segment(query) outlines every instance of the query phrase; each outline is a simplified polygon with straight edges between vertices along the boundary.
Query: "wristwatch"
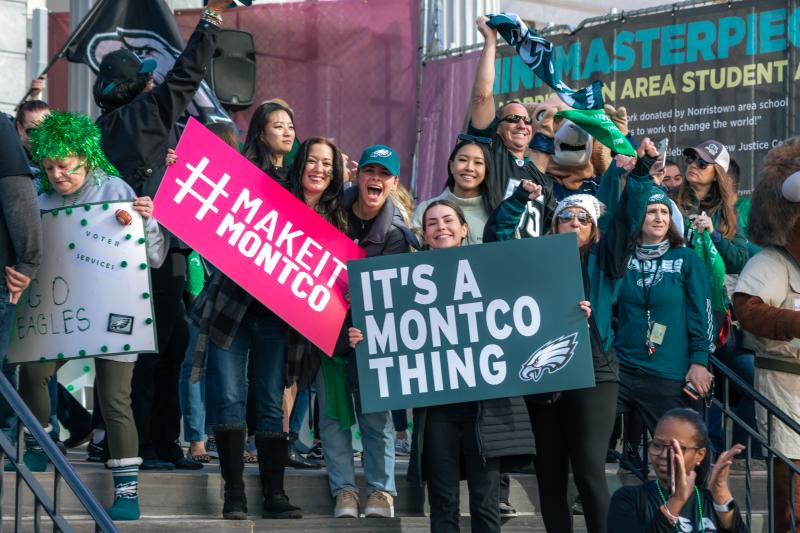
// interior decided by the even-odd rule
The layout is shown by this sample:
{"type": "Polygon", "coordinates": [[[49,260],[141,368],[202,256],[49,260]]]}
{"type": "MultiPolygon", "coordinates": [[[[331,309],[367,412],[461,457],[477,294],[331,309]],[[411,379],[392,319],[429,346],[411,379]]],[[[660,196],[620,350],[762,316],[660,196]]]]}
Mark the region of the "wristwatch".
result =
{"type": "Polygon", "coordinates": [[[723,513],[728,512],[734,510],[735,506],[733,496],[728,501],[722,504],[717,504],[715,501],[713,505],[715,511],[719,513],[723,513]]]}

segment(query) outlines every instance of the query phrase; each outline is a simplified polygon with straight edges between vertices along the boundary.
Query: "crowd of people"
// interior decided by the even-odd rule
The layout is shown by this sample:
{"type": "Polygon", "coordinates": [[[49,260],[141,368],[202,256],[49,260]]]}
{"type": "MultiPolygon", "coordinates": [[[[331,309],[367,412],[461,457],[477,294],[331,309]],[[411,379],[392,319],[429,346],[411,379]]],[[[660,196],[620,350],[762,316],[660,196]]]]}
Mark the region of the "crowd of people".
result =
{"type": "MultiPolygon", "coordinates": [[[[124,49],[105,55],[94,88],[100,119],[52,110],[33,93],[12,121],[0,121],[6,153],[0,165],[0,248],[6,283],[1,287],[0,344],[6,346],[16,302],[35,275],[44,251],[37,212],[99,201],[130,200],[146,226],[159,354],[96,358],[95,411],[89,416],[53,379],[60,361],[4,366],[42,427],[54,432],[59,422],[70,431],[67,448],[89,441],[89,459],[106,462],[114,477],[115,495],[109,514],[118,521],[139,519],[138,470],[195,469],[217,457],[224,482],[223,518],[240,521],[248,516],[243,465],[257,461],[263,494],[262,517],[287,520],[303,516],[284,488],[285,468],[327,468],[334,517],[394,517],[396,455],[410,454],[409,481],[427,485],[432,532],[459,531],[459,480],[467,479],[472,530],[500,531],[502,517],[515,513],[509,498],[509,474],[533,461],[539,486],[539,506],[548,532],[572,531],[573,510],[568,488],[572,472],[589,532],[745,530],[727,476],[743,449],[743,440],[723,450],[720,422],[707,428],[701,415],[715,388],[709,357],[715,352],[790,415],[800,413],[794,389],[800,352],[797,307],[800,294],[800,142],[792,138],[769,154],[751,206],[737,196],[738,167],[722,143],[709,139],[683,151],[684,161],[669,160],[650,139],[636,139],[628,132],[626,109],[606,106],[605,112],[636,149],[636,157],[614,153],[572,122],[555,117],[560,103],[497,105],[493,93],[497,33],[479,16],[476,27],[486,40],[477,67],[469,125],[455,140],[443,193],[417,203],[401,183],[400,155],[376,138],[355,163],[323,134],[300,139],[294,128],[295,109],[279,97],[258,105],[243,137],[229,124],[211,124],[211,130],[373,257],[564,233],[576,234],[585,299],[577,304],[588,320],[595,384],[592,388],[413,409],[411,426],[404,412],[362,413],[353,348],[364,338],[348,316],[332,358],[326,355],[278,316],[151,218],[153,197],[167,166],[177,161],[178,125],[213,55],[226,0],[212,0],[164,83],[153,85],[153,64],[124,49]],[[657,479],[609,494],[605,471],[608,447],[637,452],[642,430],[652,437],[646,450],[657,479]],[[360,432],[367,501],[360,503],[352,443],[356,423],[360,432]],[[306,415],[315,429],[312,448],[299,438],[306,415]],[[191,380],[192,367],[204,369],[200,381],[191,380]],[[189,453],[180,447],[181,419],[189,453]],[[614,431],[621,418],[626,431],[614,431]]],[[[783,465],[776,479],[776,530],[785,531],[794,512],[786,489],[792,471],[783,465]]],[[[27,433],[24,462],[33,472],[47,469],[47,456],[27,433]]],[[[779,428],[775,445],[800,466],[799,436],[779,428]]],[[[757,429],[752,402],[743,397],[736,408],[757,429]]],[[[11,429],[10,414],[1,412],[4,428],[11,429]]]]}

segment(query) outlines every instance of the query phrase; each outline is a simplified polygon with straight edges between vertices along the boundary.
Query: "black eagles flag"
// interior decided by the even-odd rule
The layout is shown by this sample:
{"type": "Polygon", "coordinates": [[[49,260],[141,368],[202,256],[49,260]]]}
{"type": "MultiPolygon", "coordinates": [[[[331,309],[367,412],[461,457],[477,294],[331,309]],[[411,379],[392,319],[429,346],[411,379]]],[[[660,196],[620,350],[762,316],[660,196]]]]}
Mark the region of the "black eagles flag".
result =
{"type": "MultiPolygon", "coordinates": [[[[157,84],[163,80],[184,48],[183,39],[172,12],[163,0],[98,0],[78,27],[65,51],[66,58],[72,62],[85,63],[96,73],[105,54],[124,47],[128,48],[143,59],[152,58],[158,63],[153,75],[157,84]]],[[[203,82],[188,109],[188,113],[204,123],[217,122],[230,122],[230,118],[221,106],[208,84],[203,82]]]]}

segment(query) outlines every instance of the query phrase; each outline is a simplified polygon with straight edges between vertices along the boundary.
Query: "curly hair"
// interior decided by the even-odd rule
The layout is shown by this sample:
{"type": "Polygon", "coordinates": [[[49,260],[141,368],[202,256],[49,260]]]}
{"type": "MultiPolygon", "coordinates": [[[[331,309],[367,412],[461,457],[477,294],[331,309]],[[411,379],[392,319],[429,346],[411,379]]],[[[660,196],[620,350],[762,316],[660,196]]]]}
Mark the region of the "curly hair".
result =
{"type": "MultiPolygon", "coordinates": [[[[118,171],[107,159],[101,148],[101,134],[100,130],[87,115],[56,111],[52,111],[30,134],[31,152],[33,162],[40,166],[43,159],[65,159],[72,156],[77,156],[84,159],[88,172],[96,169],[113,176],[119,176],[118,171]]],[[[43,192],[52,192],[52,186],[46,178],[40,178],[40,185],[43,192]]]]}
{"type": "Polygon", "coordinates": [[[800,137],[793,137],[788,139],[781,145],[769,151],[763,162],[759,180],[754,189],[751,199],[751,208],[748,229],[748,237],[754,243],[763,246],[785,246],[790,235],[800,221],[800,204],[790,202],[783,197],[781,190],[783,184],[787,177],[800,170],[800,137]]]}

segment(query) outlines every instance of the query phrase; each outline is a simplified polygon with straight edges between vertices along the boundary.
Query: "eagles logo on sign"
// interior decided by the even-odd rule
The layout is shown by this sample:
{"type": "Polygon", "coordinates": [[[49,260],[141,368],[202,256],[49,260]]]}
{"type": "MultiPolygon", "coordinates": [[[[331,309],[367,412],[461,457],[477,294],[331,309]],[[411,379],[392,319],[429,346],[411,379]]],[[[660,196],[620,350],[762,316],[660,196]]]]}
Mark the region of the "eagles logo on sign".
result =
{"type": "Polygon", "coordinates": [[[552,374],[566,366],[572,358],[577,344],[577,332],[547,342],[530,356],[520,369],[519,376],[524,381],[531,381],[538,382],[543,376],[545,372],[552,374]]]}

